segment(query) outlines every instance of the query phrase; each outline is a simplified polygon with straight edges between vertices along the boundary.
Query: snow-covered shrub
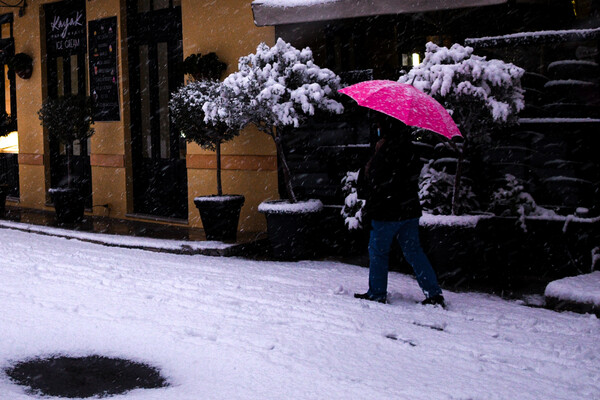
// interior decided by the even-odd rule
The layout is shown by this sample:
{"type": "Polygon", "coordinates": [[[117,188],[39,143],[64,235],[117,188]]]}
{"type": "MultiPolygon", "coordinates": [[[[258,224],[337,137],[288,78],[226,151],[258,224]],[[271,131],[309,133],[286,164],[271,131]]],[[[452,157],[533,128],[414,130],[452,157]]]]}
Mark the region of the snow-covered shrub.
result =
{"type": "Polygon", "coordinates": [[[291,202],[295,202],[296,198],[290,182],[290,174],[281,143],[281,136],[284,129],[298,127],[308,117],[314,115],[317,110],[339,114],[343,112],[343,106],[333,98],[340,87],[340,78],[330,70],[314,64],[312,51],[308,48],[299,50],[280,38],[272,48],[262,42],[258,47],[256,53],[239,58],[239,70],[231,74],[224,80],[220,100],[206,103],[203,108],[206,114],[205,121],[221,120],[229,124],[241,117],[231,112],[232,105],[241,104],[243,125],[252,124],[265,133],[272,137],[275,142],[283,171],[287,192],[291,202]]]}
{"type": "Polygon", "coordinates": [[[520,81],[524,73],[523,69],[510,63],[474,55],[472,48],[454,44],[451,48],[441,47],[429,42],[426,46],[425,56],[422,63],[400,77],[399,82],[411,84],[439,101],[451,114],[463,135],[463,148],[457,155],[457,172],[455,176],[452,213],[458,213],[458,195],[460,191],[462,164],[464,158],[469,159],[478,153],[482,153],[481,147],[490,142],[491,134],[495,129],[517,123],[517,113],[524,108],[524,93],[520,81]]]}
{"type": "Polygon", "coordinates": [[[347,172],[346,176],[342,179],[342,190],[345,196],[345,199],[341,214],[344,218],[345,223],[349,230],[361,229],[363,226],[363,209],[366,201],[358,198],[357,191],[357,184],[359,171],[354,172],[347,172]]]}
{"type": "MultiPolygon", "coordinates": [[[[169,105],[171,117],[176,128],[187,142],[195,142],[203,148],[217,152],[217,194],[222,196],[220,150],[221,144],[232,139],[240,133],[240,119],[215,117],[206,122],[203,108],[206,102],[221,102],[222,84],[215,80],[191,81],[172,94],[169,105]]],[[[239,114],[232,103],[227,111],[233,114],[239,114]]]]}
{"type": "MultiPolygon", "coordinates": [[[[452,211],[452,205],[453,189],[455,176],[446,172],[446,168],[439,171],[432,166],[434,160],[431,160],[422,168],[419,180],[419,196],[422,207],[427,212],[436,215],[449,215],[452,211]]],[[[478,209],[479,205],[470,183],[468,179],[464,179],[461,185],[457,201],[457,206],[460,213],[466,213],[478,209]]]]}
{"type": "Polygon", "coordinates": [[[493,192],[489,210],[498,216],[515,216],[519,217],[519,224],[526,232],[525,217],[530,216],[555,215],[554,211],[538,206],[532,196],[524,190],[524,185],[517,178],[510,174],[506,174],[504,183],[493,192]]]}

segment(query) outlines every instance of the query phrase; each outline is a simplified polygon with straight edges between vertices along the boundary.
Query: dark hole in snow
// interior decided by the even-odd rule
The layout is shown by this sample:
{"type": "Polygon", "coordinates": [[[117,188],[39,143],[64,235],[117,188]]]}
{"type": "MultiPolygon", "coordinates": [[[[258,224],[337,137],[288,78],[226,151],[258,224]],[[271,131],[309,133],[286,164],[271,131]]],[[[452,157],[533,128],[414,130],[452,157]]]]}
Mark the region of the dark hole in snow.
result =
{"type": "Polygon", "coordinates": [[[161,376],[159,370],[148,365],[124,359],[95,356],[80,357],[54,356],[47,358],[39,358],[18,362],[4,371],[15,383],[30,387],[29,391],[34,394],[70,398],[83,398],[95,396],[104,397],[120,394],[138,388],[158,388],[168,386],[168,382],[161,376]]]}

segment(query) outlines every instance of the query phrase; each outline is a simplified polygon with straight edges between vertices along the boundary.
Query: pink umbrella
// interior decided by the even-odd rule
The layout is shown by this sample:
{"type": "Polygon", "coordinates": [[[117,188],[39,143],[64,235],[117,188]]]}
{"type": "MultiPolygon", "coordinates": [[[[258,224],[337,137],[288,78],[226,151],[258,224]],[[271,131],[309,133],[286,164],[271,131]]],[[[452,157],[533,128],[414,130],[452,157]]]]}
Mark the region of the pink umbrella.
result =
{"type": "Polygon", "coordinates": [[[339,90],[339,92],[347,95],[354,99],[360,106],[366,107],[385,114],[397,119],[408,125],[427,129],[449,138],[456,136],[462,136],[454,121],[446,109],[438,102],[430,96],[422,92],[411,85],[387,80],[373,80],[358,83],[339,90]]]}

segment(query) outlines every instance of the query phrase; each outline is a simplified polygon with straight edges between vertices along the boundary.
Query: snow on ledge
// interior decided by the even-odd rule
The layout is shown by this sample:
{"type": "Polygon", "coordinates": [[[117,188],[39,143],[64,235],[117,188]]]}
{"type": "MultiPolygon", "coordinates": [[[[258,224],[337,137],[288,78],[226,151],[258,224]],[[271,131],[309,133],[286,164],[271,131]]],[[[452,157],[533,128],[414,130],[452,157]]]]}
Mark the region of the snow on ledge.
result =
{"type": "MultiPolygon", "coordinates": [[[[423,214],[420,220],[420,226],[450,226],[471,227],[475,227],[480,220],[494,218],[494,215],[464,215],[460,216],[423,214]]],[[[571,222],[592,224],[600,222],[600,217],[587,218],[585,217],[579,217],[572,215],[556,215],[546,214],[548,215],[532,216],[526,216],[524,220],[553,221],[557,221],[565,223],[565,226],[571,222]]]]}
{"type": "Polygon", "coordinates": [[[560,300],[580,303],[591,304],[600,308],[600,271],[596,271],[588,274],[565,278],[549,283],[545,290],[545,296],[555,298],[560,300]]]}
{"type": "Polygon", "coordinates": [[[251,4],[255,5],[258,4],[273,7],[278,7],[285,8],[289,7],[308,6],[321,4],[335,2],[340,0],[256,0],[251,4]]]}
{"type": "Polygon", "coordinates": [[[476,38],[469,38],[465,39],[465,45],[475,47],[489,47],[522,43],[532,44],[539,43],[555,42],[572,41],[593,39],[600,36],[600,28],[593,28],[591,29],[557,30],[526,32],[497,36],[492,36],[476,38]]]}
{"type": "Polygon", "coordinates": [[[277,201],[269,201],[261,203],[258,208],[258,211],[262,213],[281,214],[290,214],[313,213],[321,211],[323,209],[323,205],[320,200],[312,199],[313,200],[300,201],[296,203],[290,203],[287,201],[275,200],[277,201]]]}
{"type": "Polygon", "coordinates": [[[530,124],[541,123],[591,123],[599,123],[600,119],[588,118],[519,118],[518,121],[521,124],[527,124],[532,123],[530,124]]]}

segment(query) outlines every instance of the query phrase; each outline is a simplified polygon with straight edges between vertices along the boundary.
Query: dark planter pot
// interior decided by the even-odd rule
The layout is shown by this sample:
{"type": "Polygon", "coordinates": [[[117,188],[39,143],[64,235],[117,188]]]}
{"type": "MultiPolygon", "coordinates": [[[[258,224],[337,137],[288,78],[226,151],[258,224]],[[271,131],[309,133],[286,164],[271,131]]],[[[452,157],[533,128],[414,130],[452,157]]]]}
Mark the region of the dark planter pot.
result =
{"type": "Polygon", "coordinates": [[[481,219],[471,226],[456,226],[445,224],[433,224],[420,227],[423,246],[442,282],[449,286],[462,287],[483,284],[499,290],[510,290],[534,284],[543,284],[552,280],[588,272],[592,264],[592,250],[598,243],[600,222],[593,219],[575,219],[566,223],[564,219],[526,218],[526,231],[521,227],[516,217],[490,217],[481,219]]]}
{"type": "Polygon", "coordinates": [[[54,204],[56,215],[56,221],[60,224],[68,224],[78,222],[82,220],[84,215],[84,199],[79,189],[75,188],[59,188],[55,189],[50,189],[49,193],[54,204]]]}
{"type": "Polygon", "coordinates": [[[194,202],[199,211],[203,225],[207,240],[228,241],[236,241],[238,223],[241,209],[245,201],[244,195],[226,195],[224,196],[202,196],[194,198],[194,202]]]}
{"type": "Polygon", "coordinates": [[[319,206],[304,208],[300,206],[290,204],[285,201],[274,201],[262,203],[258,211],[266,215],[267,229],[273,257],[280,260],[292,260],[305,259],[315,257],[318,253],[319,242],[316,228],[319,220],[322,208],[322,204],[319,201],[319,206]],[[286,206],[293,206],[287,211],[286,206]]]}
{"type": "Polygon", "coordinates": [[[4,217],[6,209],[5,208],[6,199],[8,192],[8,186],[6,185],[0,185],[0,217],[4,217]]]}

